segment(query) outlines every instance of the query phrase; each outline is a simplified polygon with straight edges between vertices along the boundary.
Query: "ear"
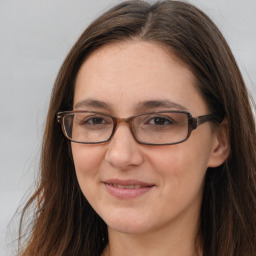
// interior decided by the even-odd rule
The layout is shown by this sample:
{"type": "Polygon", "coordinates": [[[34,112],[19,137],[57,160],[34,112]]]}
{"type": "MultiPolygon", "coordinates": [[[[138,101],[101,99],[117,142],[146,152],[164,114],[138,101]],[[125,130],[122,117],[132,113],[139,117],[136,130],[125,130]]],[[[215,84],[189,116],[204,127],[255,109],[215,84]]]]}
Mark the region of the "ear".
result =
{"type": "Polygon", "coordinates": [[[227,158],[228,158],[230,151],[229,135],[228,122],[226,118],[225,118],[219,126],[215,129],[214,134],[214,135],[211,154],[210,158],[208,162],[208,167],[215,167],[219,166],[224,163],[227,158]]]}

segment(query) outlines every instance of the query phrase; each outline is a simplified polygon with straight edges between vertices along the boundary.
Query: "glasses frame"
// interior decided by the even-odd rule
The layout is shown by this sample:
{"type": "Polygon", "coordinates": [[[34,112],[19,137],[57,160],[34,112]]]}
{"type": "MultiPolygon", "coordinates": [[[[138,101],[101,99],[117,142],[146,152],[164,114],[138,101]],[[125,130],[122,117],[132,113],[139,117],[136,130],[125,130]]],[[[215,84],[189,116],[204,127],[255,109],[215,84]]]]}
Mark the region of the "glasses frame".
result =
{"type": "Polygon", "coordinates": [[[87,144],[101,144],[109,142],[114,135],[117,127],[119,123],[124,123],[128,124],[132,135],[136,142],[140,144],[147,145],[154,145],[158,146],[165,145],[172,145],[181,143],[187,140],[190,136],[192,131],[196,129],[200,125],[206,122],[210,121],[214,121],[220,124],[223,118],[219,116],[216,112],[210,113],[212,114],[202,115],[197,117],[193,117],[190,113],[186,111],[172,110],[151,112],[134,115],[127,118],[123,118],[117,117],[104,113],[100,112],[80,110],[74,111],[62,111],[57,113],[57,122],[60,124],[65,137],[71,141],[76,143],[87,144]],[[140,116],[154,114],[162,114],[164,113],[179,113],[186,114],[188,118],[188,132],[186,138],[177,142],[171,143],[164,143],[160,144],[154,143],[146,143],[137,139],[135,132],[133,128],[132,123],[133,119],[140,116]],[[82,142],[71,139],[68,135],[64,125],[64,119],[65,115],[71,114],[75,114],[78,113],[93,113],[102,115],[111,118],[113,121],[113,129],[110,137],[106,140],[98,142],[82,142]]]}

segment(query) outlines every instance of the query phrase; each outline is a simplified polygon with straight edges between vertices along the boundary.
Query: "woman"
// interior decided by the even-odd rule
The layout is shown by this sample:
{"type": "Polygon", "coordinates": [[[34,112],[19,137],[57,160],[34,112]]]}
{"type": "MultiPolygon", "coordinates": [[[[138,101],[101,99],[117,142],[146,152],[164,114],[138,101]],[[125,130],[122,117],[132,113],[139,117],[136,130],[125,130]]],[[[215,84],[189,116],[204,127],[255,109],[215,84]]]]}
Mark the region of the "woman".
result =
{"type": "Polygon", "coordinates": [[[255,125],[245,85],[233,56],[226,42],[217,28],[207,16],[190,4],[177,1],[164,1],[151,4],[140,1],[128,1],[120,4],[105,13],[89,26],[74,45],[62,66],[53,89],[45,131],[42,151],[40,184],[23,211],[23,219],[29,210],[33,208],[34,216],[30,232],[20,252],[21,255],[156,255],[253,256],[256,251],[256,191],[255,168],[256,164],[255,125]]]}

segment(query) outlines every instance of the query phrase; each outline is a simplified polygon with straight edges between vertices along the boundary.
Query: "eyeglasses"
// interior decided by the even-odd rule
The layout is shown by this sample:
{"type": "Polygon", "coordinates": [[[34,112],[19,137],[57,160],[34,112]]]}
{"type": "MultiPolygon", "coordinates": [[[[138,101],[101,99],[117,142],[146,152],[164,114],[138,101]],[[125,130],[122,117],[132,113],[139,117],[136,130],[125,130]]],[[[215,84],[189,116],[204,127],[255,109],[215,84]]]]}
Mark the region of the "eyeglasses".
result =
{"type": "Polygon", "coordinates": [[[113,136],[119,123],[127,123],[134,138],[138,143],[148,145],[168,145],[177,144],[186,141],[189,137],[192,131],[202,124],[209,121],[214,121],[219,123],[223,120],[215,113],[199,116],[194,119],[189,112],[183,111],[164,111],[140,114],[125,118],[119,118],[103,113],[87,111],[66,111],[57,113],[57,121],[61,124],[64,135],[70,140],[77,143],[92,144],[107,143],[113,136]]]}

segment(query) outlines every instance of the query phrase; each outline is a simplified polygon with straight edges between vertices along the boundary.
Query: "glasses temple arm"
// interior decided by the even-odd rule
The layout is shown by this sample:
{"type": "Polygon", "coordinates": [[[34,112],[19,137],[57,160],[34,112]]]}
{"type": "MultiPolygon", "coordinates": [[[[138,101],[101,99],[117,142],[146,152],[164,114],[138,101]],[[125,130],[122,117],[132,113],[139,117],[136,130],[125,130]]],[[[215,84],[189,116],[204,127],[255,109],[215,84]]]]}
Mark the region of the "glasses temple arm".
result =
{"type": "Polygon", "coordinates": [[[216,113],[214,113],[207,115],[199,116],[195,119],[197,120],[196,122],[196,126],[197,126],[209,121],[214,121],[218,123],[221,123],[224,118],[225,117],[222,117],[216,113]]]}

